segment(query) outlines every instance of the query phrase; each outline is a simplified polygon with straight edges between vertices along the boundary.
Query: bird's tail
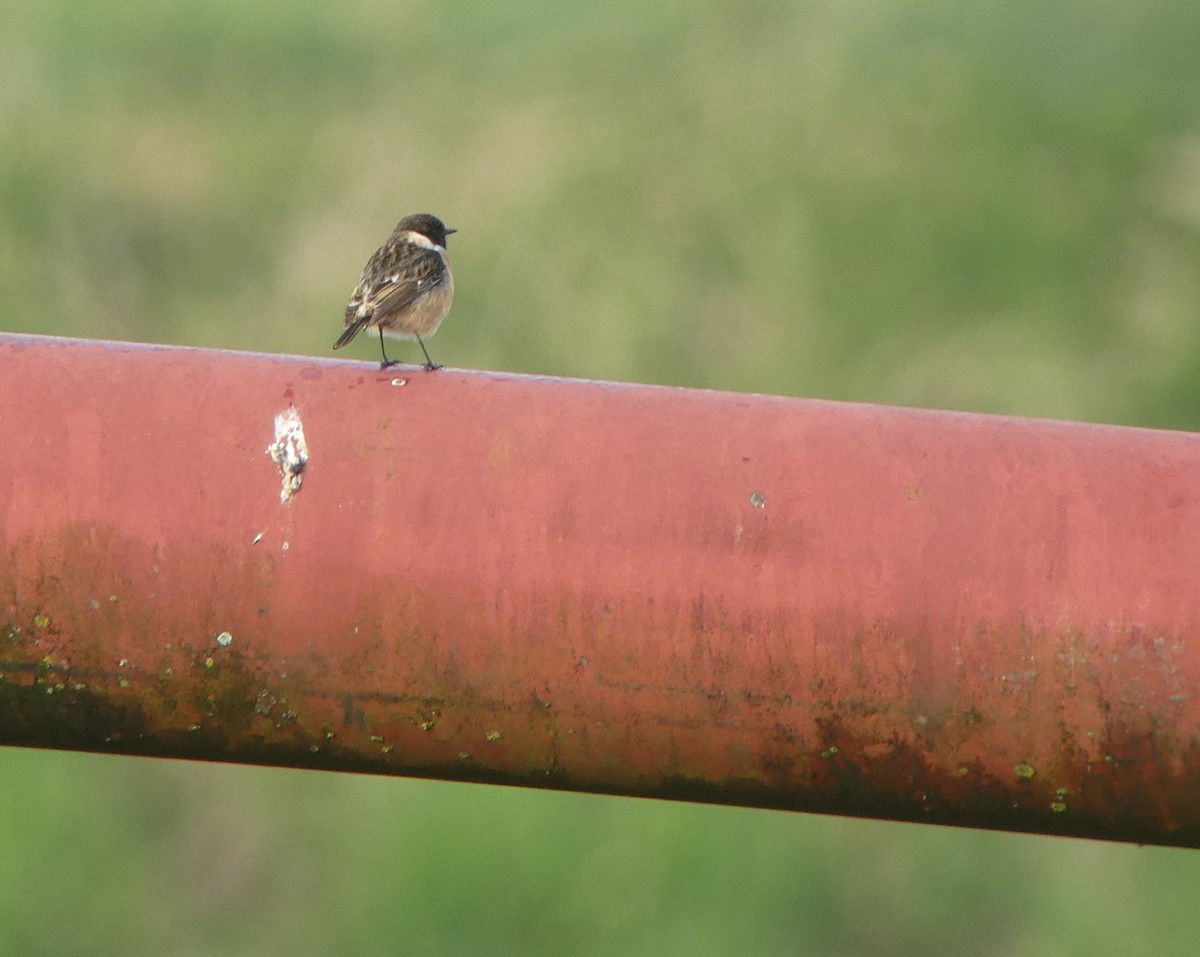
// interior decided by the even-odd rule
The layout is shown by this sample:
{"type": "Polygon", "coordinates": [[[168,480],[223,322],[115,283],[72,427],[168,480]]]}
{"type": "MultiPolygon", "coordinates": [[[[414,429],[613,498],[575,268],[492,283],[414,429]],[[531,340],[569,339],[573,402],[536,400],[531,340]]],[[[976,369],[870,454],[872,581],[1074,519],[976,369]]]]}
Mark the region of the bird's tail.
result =
{"type": "Polygon", "coordinates": [[[355,319],[345,330],[339,338],[334,344],[332,348],[336,350],[346,345],[353,340],[362,329],[366,326],[370,319],[370,316],[362,316],[355,319]]]}

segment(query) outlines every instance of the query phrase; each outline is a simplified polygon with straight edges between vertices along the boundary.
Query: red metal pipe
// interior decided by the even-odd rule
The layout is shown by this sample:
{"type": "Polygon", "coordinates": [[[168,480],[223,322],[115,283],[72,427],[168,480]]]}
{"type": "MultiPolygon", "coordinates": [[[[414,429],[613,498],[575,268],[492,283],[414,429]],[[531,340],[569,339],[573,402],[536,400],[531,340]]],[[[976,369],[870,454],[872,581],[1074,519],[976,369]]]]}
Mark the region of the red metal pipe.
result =
{"type": "Polygon", "coordinates": [[[0,743],[480,780],[1200,847],[1200,587],[1200,438],[1191,434],[473,372],[380,371],[367,363],[0,335],[0,743]],[[309,459],[288,502],[267,445],[283,460],[309,459]],[[275,416],[291,408],[301,427],[275,441],[275,416]]]}

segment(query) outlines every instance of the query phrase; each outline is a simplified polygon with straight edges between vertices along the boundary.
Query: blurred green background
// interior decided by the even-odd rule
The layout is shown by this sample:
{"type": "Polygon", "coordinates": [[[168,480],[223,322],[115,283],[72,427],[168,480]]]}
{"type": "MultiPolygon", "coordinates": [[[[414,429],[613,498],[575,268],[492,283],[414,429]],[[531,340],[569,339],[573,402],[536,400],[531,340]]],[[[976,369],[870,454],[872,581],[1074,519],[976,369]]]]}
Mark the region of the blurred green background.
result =
{"type": "MultiPolygon", "coordinates": [[[[1025,0],[826,2],[629,2],[294,3],[0,0],[0,273],[5,329],[327,356],[361,265],[403,213],[431,210],[455,227],[456,306],[430,350],[444,364],[1195,429],[1200,406],[1200,5],[1161,0],[1034,3],[1025,0]]],[[[1200,853],[510,789],[0,749],[0,953],[26,955],[432,953],[1155,955],[1192,952],[1200,935],[1200,853]]],[[[377,358],[369,338],[348,349],[351,358],[377,358]]]]}

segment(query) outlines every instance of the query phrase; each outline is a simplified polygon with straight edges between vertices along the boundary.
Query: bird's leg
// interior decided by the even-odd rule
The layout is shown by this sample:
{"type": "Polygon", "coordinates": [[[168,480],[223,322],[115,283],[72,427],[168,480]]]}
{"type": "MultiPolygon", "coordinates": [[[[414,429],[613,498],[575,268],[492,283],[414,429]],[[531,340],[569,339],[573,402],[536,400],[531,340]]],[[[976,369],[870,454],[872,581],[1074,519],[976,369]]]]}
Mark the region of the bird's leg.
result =
{"type": "Polygon", "coordinates": [[[389,359],[386,354],[386,349],[384,343],[384,337],[382,327],[379,330],[379,335],[383,360],[381,364],[381,370],[386,369],[393,365],[399,364],[399,360],[389,359]]]}
{"type": "Polygon", "coordinates": [[[417,340],[420,345],[425,356],[426,361],[423,367],[428,371],[443,368],[440,364],[434,363],[429,354],[420,336],[416,335],[417,340]]]}

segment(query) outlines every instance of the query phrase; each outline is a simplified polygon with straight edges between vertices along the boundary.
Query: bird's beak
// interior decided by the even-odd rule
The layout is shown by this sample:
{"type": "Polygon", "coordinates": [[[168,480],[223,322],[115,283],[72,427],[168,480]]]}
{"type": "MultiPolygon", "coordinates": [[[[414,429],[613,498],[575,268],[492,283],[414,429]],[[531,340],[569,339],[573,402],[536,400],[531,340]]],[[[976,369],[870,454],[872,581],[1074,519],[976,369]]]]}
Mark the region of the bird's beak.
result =
{"type": "Polygon", "coordinates": [[[457,229],[449,228],[448,228],[444,231],[447,236],[455,233],[459,231],[457,229]]]}

